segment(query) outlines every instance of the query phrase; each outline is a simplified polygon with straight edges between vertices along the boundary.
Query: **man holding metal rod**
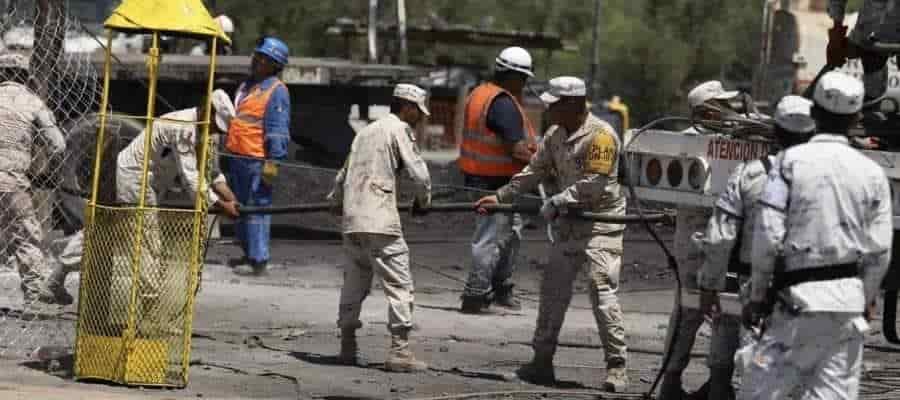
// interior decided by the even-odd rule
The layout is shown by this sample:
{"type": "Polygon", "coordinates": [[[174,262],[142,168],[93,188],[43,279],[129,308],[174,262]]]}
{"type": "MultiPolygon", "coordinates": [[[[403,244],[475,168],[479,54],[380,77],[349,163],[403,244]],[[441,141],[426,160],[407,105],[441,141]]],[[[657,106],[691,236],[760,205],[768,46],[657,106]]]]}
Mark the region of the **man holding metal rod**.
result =
{"type": "MultiPolygon", "coordinates": [[[[487,205],[513,202],[517,195],[531,191],[544,180],[555,179],[562,191],[551,196],[540,210],[546,220],[553,221],[562,213],[585,211],[614,216],[625,216],[626,203],[618,179],[619,156],[623,150],[618,136],[610,125],[590,113],[586,105],[586,85],[581,79],[573,77],[558,77],[551,80],[549,91],[541,95],[541,100],[549,105],[548,112],[552,125],[527,167],[493,195],[484,197],[476,203],[480,213],[487,212],[487,205]]],[[[622,259],[624,224],[566,218],[560,221],[550,259],[551,268],[546,269],[541,284],[538,317],[533,341],[534,359],[517,373],[525,380],[537,383],[553,383],[555,379],[552,362],[556,350],[559,333],[572,297],[573,282],[580,268],[587,268],[591,278],[590,300],[606,355],[607,373],[604,389],[610,391],[623,391],[627,387],[625,330],[622,312],[616,296],[622,259]]]]}

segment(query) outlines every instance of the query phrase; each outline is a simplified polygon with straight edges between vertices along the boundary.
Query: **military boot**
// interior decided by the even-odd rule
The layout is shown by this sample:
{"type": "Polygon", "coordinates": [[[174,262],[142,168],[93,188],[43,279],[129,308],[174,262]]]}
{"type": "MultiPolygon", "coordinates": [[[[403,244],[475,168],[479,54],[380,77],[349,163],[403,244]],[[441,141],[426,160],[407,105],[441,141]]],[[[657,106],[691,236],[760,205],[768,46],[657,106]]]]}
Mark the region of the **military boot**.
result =
{"type": "Polygon", "coordinates": [[[475,296],[463,295],[461,298],[462,302],[460,308],[460,312],[466,314],[480,314],[488,312],[490,303],[489,299],[485,296],[475,296]]]}
{"type": "Polygon", "coordinates": [[[67,274],[62,265],[57,265],[47,279],[44,284],[47,290],[48,291],[53,294],[55,303],[62,305],[71,305],[74,301],[72,295],[68,293],[64,285],[67,274]]]}
{"type": "Polygon", "coordinates": [[[493,303],[499,306],[516,311],[521,310],[521,304],[515,297],[513,291],[514,284],[496,284],[494,287],[494,296],[493,303]]]}
{"type": "Polygon", "coordinates": [[[624,360],[612,360],[607,363],[607,376],[603,386],[605,391],[614,392],[623,392],[627,389],[628,383],[628,378],[626,364],[624,360]]]}
{"type": "Polygon", "coordinates": [[[44,283],[37,283],[28,285],[22,284],[21,289],[23,292],[23,298],[25,305],[31,305],[36,303],[51,304],[57,304],[56,296],[48,289],[44,283]]]}
{"type": "Polygon", "coordinates": [[[385,362],[385,369],[390,372],[396,372],[409,373],[426,371],[428,368],[427,364],[415,358],[409,347],[409,336],[410,328],[402,328],[392,330],[391,335],[391,346],[388,358],[385,362]]]}
{"type": "Polygon", "coordinates": [[[687,393],[683,390],[680,376],[676,374],[664,374],[660,387],[658,400],[682,400],[687,397],[687,393]]]}
{"type": "Polygon", "coordinates": [[[337,358],[337,362],[342,365],[346,365],[364,367],[368,367],[368,362],[359,351],[356,335],[356,329],[342,329],[341,334],[341,343],[340,352],[337,358]]]}
{"type": "Polygon", "coordinates": [[[550,385],[556,383],[554,368],[552,363],[553,359],[553,354],[536,351],[531,362],[520,367],[516,372],[519,378],[530,383],[542,385],[550,385]]]}

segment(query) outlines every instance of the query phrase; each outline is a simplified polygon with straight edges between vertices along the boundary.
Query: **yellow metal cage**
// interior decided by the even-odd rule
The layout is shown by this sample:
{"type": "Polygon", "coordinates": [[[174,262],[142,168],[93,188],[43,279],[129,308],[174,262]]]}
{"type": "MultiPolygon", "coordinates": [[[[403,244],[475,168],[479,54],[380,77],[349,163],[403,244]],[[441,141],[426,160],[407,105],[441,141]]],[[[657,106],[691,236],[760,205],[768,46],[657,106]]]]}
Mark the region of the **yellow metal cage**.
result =
{"type": "Polygon", "coordinates": [[[108,31],[100,121],[95,151],[91,196],[86,211],[84,252],[80,287],[75,355],[75,379],[96,379],[129,385],[182,387],[187,386],[194,301],[202,260],[207,214],[206,176],[210,162],[209,129],[211,110],[209,102],[214,80],[217,40],[230,41],[199,0],[125,0],[104,23],[108,31]],[[209,78],[206,90],[207,103],[200,121],[184,122],[196,126],[201,144],[198,155],[199,187],[193,209],[165,209],[148,200],[150,151],[154,123],[180,123],[154,117],[157,75],[160,58],[159,42],[161,34],[210,39],[209,78]],[[149,85],[146,116],[128,116],[145,122],[143,170],[137,204],[98,204],[99,193],[116,189],[99,187],[102,159],[118,154],[103,154],[109,110],[112,31],[150,34],[152,42],[148,55],[149,85]]]}

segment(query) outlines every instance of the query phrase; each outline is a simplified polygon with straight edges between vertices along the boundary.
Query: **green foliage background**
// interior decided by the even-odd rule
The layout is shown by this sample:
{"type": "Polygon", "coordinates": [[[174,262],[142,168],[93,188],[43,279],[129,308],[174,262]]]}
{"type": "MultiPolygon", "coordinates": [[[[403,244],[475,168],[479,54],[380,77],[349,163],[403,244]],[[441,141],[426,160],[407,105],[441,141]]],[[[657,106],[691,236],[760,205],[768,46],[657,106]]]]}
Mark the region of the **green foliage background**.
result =
{"type": "MultiPolygon", "coordinates": [[[[600,79],[603,97],[620,94],[640,121],[662,114],[685,111],[684,96],[693,85],[708,79],[723,79],[730,85],[749,89],[759,52],[763,0],[603,0],[600,34],[600,79]]],[[[539,80],[558,75],[586,76],[590,64],[594,2],[587,0],[407,0],[408,24],[433,25],[436,21],[497,30],[515,30],[558,34],[567,44],[567,51],[533,51],[539,80]]],[[[348,49],[343,40],[324,34],[339,16],[366,22],[369,2],[362,0],[323,0],[309,1],[257,0],[214,0],[214,13],[227,13],[237,24],[235,39],[240,50],[247,51],[260,34],[271,33],[284,38],[291,47],[292,55],[314,57],[352,57],[362,61],[367,54],[364,37],[354,41],[348,49]]],[[[440,65],[449,60],[456,64],[489,65],[499,48],[436,45],[430,43],[410,42],[410,62],[422,65],[440,65]]],[[[381,21],[395,22],[395,1],[381,0],[381,21]]],[[[851,0],[851,8],[857,7],[860,0],[851,0]]]]}

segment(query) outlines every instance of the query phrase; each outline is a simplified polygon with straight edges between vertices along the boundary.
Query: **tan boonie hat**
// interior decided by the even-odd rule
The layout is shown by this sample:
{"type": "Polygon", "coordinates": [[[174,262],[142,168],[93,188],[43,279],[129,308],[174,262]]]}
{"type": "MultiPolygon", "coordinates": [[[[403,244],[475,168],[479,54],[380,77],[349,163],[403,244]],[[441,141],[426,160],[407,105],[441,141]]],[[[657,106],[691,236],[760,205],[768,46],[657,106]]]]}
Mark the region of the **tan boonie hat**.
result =
{"type": "Polygon", "coordinates": [[[431,115],[425,103],[427,98],[427,92],[423,89],[415,85],[409,84],[397,84],[393,92],[393,96],[402,99],[415,103],[421,112],[427,116],[431,115]]]}
{"type": "Polygon", "coordinates": [[[688,102],[691,108],[696,107],[710,100],[716,99],[719,100],[727,100],[735,97],[741,92],[735,91],[726,91],[720,81],[715,80],[705,82],[697,86],[688,93],[688,102]]]}
{"type": "Polygon", "coordinates": [[[561,97],[586,97],[586,86],[583,80],[579,78],[570,76],[562,76],[554,78],[549,81],[549,88],[547,91],[540,95],[540,99],[547,104],[551,104],[559,101],[561,97]]]}
{"type": "Polygon", "coordinates": [[[794,95],[789,95],[782,98],[777,105],[774,117],[775,123],[790,132],[807,133],[814,131],[816,127],[815,122],[811,116],[811,110],[813,102],[803,97],[794,95]]]}

